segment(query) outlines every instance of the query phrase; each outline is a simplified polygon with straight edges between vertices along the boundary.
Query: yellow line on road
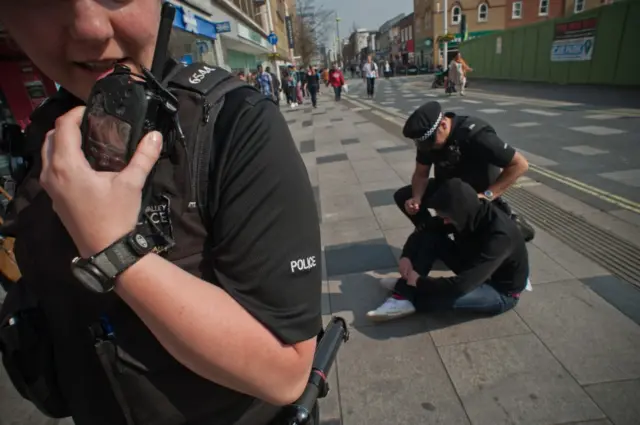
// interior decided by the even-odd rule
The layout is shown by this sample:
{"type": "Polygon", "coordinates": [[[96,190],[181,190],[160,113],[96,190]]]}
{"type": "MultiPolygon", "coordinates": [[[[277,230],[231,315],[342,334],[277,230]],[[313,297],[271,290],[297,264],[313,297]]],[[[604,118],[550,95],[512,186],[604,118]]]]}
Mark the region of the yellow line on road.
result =
{"type": "Polygon", "coordinates": [[[597,198],[633,212],[640,214],[640,204],[623,197],[611,193],[597,188],[584,183],[569,177],[564,176],[540,166],[534,164],[530,164],[529,170],[566,185],[593,196],[597,198]]]}
{"type": "MultiPolygon", "coordinates": [[[[529,170],[558,182],[595,197],[599,199],[635,213],[640,214],[640,203],[635,202],[628,199],[597,188],[572,178],[568,177],[534,164],[530,164],[529,170]]],[[[370,107],[372,112],[377,109],[380,113],[389,114],[402,119],[406,120],[409,115],[390,112],[372,102],[366,106],[370,107]]],[[[347,95],[347,100],[355,104],[359,104],[364,106],[364,103],[358,101],[347,95]]],[[[404,125],[395,120],[389,119],[389,121],[393,122],[400,126],[404,125]]]]}

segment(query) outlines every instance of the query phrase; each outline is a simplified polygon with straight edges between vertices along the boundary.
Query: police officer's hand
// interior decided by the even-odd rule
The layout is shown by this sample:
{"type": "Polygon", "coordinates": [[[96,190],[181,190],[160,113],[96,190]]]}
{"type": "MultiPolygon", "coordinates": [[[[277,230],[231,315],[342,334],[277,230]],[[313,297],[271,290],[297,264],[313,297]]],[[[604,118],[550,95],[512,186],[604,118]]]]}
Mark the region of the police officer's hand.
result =
{"type": "Polygon", "coordinates": [[[86,159],[81,148],[80,126],[85,107],[77,107],[56,120],[55,129],[48,133],[42,148],[42,169],[39,182],[52,199],[53,208],[73,239],[81,256],[85,258],[102,250],[135,228],[141,204],[141,193],[146,180],[161,152],[162,138],[158,132],[150,133],[142,140],[129,164],[121,173],[95,172],[86,159]]]}
{"type": "Polygon", "coordinates": [[[412,263],[409,258],[404,257],[400,259],[399,264],[399,274],[400,272],[402,278],[407,279],[412,271],[413,271],[413,267],[412,263]]]}
{"type": "Polygon", "coordinates": [[[418,213],[420,209],[420,199],[410,198],[405,203],[405,208],[406,212],[410,215],[414,215],[418,213]]]}

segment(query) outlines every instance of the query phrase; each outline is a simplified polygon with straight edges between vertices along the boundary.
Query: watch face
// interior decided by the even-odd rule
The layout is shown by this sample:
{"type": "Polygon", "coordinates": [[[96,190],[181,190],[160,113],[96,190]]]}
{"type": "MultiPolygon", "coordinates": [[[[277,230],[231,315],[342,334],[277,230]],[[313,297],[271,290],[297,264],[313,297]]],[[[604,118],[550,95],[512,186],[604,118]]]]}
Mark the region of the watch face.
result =
{"type": "Polygon", "coordinates": [[[72,264],[71,269],[72,273],[77,280],[85,287],[93,292],[98,293],[104,293],[110,291],[102,285],[98,277],[89,271],[91,265],[81,259],[75,259],[72,264]]]}

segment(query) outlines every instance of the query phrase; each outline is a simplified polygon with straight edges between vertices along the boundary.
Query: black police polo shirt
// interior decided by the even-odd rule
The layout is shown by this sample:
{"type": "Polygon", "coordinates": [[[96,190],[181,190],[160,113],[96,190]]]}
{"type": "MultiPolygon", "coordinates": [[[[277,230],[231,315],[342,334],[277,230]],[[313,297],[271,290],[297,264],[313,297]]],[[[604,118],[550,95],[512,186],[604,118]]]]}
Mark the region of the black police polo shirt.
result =
{"type": "Polygon", "coordinates": [[[480,119],[473,117],[478,126],[481,122],[485,127],[470,138],[459,137],[462,128],[469,117],[457,115],[449,112],[444,115],[452,120],[452,127],[448,142],[454,142],[458,145],[460,152],[460,159],[458,163],[452,165],[447,163],[445,149],[431,150],[417,150],[416,163],[428,166],[435,165],[435,180],[444,180],[457,177],[469,184],[479,193],[484,192],[489,186],[495,182],[500,173],[512,160],[515,154],[515,149],[501,139],[492,126],[480,119]]]}
{"type": "MultiPolygon", "coordinates": [[[[246,100],[256,94],[252,89],[240,88],[228,94],[215,126],[215,140],[225,145],[215,160],[212,186],[220,190],[212,232],[216,235],[210,253],[212,265],[221,278],[216,282],[284,344],[290,345],[313,338],[321,329],[321,251],[318,213],[307,172],[284,118],[274,103],[265,99],[254,102],[246,100]]],[[[60,385],[77,425],[124,425],[124,420],[95,352],[87,324],[99,318],[104,308],[116,301],[119,315],[126,318],[125,329],[114,322],[116,337],[136,340],[128,354],[148,368],[143,373],[162,395],[159,399],[143,401],[148,405],[171,404],[189,425],[232,425],[253,402],[253,398],[222,387],[195,374],[172,358],[151,333],[123,302],[88,293],[70,274],[70,261],[76,251],[72,241],[52,209],[50,201],[37,182],[42,162],[36,156],[34,165],[17,196],[16,209],[18,216],[15,236],[22,247],[21,269],[25,284],[32,286],[42,302],[54,340],[54,349],[60,385]]],[[[42,135],[53,126],[53,117],[49,114],[38,126],[42,135]]],[[[58,117],[75,105],[73,101],[57,109],[58,117]]],[[[137,392],[130,387],[133,404],[137,392]]],[[[184,178],[177,172],[176,179],[184,178]]]]}

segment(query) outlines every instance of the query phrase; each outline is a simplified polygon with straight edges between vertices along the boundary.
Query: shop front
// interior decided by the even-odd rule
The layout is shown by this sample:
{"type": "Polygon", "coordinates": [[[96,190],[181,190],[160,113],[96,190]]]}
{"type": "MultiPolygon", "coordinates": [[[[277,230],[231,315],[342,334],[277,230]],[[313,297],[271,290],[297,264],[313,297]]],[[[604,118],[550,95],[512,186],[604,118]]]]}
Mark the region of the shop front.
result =
{"type": "Polygon", "coordinates": [[[177,59],[186,64],[190,64],[196,62],[203,62],[214,65],[219,65],[220,61],[216,54],[216,29],[215,24],[194,10],[182,5],[175,4],[176,8],[176,12],[173,25],[173,29],[169,44],[169,53],[173,58],[177,59]]]}
{"type": "Polygon", "coordinates": [[[272,48],[264,34],[260,33],[252,28],[248,25],[230,16],[220,9],[213,12],[212,20],[226,24],[228,31],[218,34],[225,64],[234,71],[242,71],[247,72],[256,70],[258,65],[269,66],[270,54],[272,54],[272,48]]]}
{"type": "Polygon", "coordinates": [[[24,129],[28,124],[31,113],[49,96],[57,91],[55,83],[44,75],[24,54],[0,27],[0,128],[4,123],[17,124],[24,129]]]}

